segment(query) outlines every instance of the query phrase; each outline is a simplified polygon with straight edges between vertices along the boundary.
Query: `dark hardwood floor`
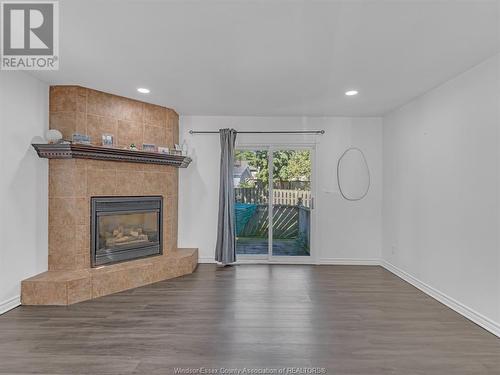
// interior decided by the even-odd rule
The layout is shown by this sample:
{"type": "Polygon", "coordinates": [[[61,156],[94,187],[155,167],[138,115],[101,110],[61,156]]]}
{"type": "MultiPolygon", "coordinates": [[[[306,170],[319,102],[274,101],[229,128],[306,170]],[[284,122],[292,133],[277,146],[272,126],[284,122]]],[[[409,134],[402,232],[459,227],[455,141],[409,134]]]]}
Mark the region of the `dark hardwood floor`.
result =
{"type": "Polygon", "coordinates": [[[211,265],[200,265],[194,274],[66,307],[20,307],[0,316],[0,374],[171,374],[176,367],[193,368],[245,368],[323,367],[328,369],[328,374],[437,374],[441,375],[474,374],[500,374],[500,340],[380,267],[346,266],[244,265],[217,269],[211,265]]]}

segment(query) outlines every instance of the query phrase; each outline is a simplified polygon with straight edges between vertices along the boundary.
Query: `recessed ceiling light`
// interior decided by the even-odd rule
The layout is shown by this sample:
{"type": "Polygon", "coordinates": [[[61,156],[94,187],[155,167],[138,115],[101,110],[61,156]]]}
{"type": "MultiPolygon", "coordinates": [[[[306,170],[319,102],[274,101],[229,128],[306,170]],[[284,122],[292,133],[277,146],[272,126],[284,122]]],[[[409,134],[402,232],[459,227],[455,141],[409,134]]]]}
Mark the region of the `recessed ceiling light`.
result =
{"type": "Polygon", "coordinates": [[[353,96],[358,94],[358,91],[356,90],[348,90],[350,91],[346,91],[345,94],[347,96],[353,96]]]}
{"type": "Polygon", "coordinates": [[[139,93],[146,94],[150,93],[150,90],[146,88],[138,88],[137,90],[139,93]]]}

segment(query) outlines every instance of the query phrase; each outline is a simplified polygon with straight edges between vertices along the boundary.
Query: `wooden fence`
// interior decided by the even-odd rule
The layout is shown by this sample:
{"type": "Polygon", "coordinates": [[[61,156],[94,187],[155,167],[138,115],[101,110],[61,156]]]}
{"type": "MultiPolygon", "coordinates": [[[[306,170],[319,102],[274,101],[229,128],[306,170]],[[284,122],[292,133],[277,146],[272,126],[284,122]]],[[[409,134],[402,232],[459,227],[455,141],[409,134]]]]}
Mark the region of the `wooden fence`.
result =
{"type": "MultiPolygon", "coordinates": [[[[311,196],[311,192],[307,190],[297,190],[273,189],[272,205],[299,206],[310,207],[311,196]]],[[[236,202],[241,203],[268,204],[268,190],[260,187],[253,187],[251,188],[234,188],[236,202]]]]}
{"type": "MultiPolygon", "coordinates": [[[[302,242],[308,247],[310,235],[310,212],[309,208],[302,206],[276,205],[273,208],[273,238],[280,239],[297,239],[302,242]]],[[[244,227],[238,237],[267,237],[269,227],[268,208],[268,204],[260,204],[253,215],[244,227]]]]}
{"type": "Polygon", "coordinates": [[[297,239],[305,249],[309,250],[310,246],[310,230],[311,226],[310,219],[311,221],[310,213],[310,209],[299,205],[298,216],[298,235],[297,239]]]}

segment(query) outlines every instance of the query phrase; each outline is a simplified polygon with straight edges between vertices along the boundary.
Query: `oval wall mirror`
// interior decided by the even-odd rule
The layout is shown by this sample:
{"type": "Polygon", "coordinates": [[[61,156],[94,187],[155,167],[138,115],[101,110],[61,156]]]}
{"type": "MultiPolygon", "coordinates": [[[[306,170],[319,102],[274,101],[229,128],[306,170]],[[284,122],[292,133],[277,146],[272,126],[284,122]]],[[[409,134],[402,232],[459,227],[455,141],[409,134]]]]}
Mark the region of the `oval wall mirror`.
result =
{"type": "Polygon", "coordinates": [[[357,148],[353,147],[346,150],[339,159],[337,165],[337,177],[339,190],[343,198],[350,201],[355,201],[363,199],[367,195],[370,185],[370,175],[367,161],[362,151],[357,148]]]}

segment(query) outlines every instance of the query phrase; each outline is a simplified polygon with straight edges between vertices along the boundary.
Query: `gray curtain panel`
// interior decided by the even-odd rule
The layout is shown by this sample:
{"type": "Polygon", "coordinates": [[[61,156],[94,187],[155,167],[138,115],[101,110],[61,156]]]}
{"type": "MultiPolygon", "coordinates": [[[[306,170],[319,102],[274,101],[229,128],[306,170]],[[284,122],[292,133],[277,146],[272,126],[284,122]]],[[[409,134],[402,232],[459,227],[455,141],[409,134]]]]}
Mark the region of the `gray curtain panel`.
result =
{"type": "Polygon", "coordinates": [[[219,203],[217,239],[215,254],[215,260],[222,263],[224,265],[232,263],[236,261],[235,215],[233,172],[233,166],[235,142],[237,132],[233,129],[219,129],[221,149],[220,168],[219,203]]]}

